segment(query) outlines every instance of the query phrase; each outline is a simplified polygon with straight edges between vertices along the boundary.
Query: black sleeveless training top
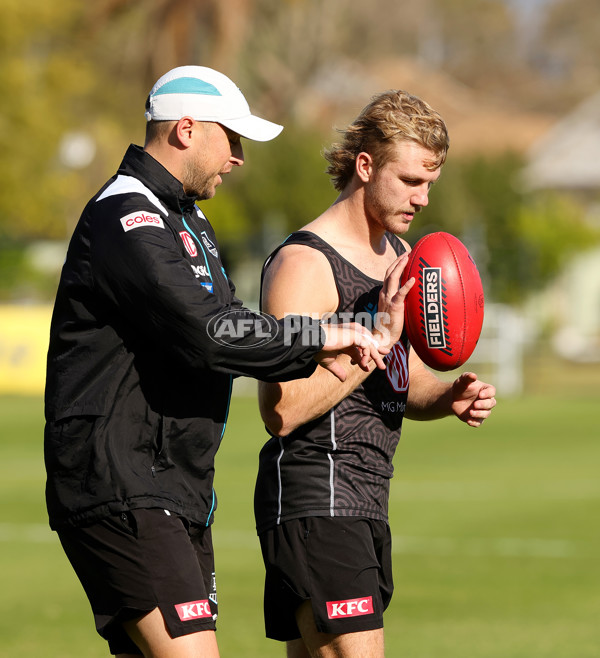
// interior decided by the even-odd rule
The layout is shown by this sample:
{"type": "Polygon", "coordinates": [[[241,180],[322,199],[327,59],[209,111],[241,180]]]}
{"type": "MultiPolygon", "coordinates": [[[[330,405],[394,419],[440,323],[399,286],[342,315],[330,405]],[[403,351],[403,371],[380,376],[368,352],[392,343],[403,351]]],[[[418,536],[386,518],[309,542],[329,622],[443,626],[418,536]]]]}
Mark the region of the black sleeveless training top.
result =
{"type": "MultiPolygon", "coordinates": [[[[285,520],[309,516],[359,516],[387,521],[389,489],[389,481],[393,474],[392,459],[399,440],[408,392],[408,343],[405,334],[386,357],[387,370],[376,370],[344,400],[320,417],[300,427],[286,437],[271,436],[260,452],[259,469],[255,491],[255,517],[259,533],[285,520]]],[[[368,277],[343,257],[321,238],[307,231],[292,233],[267,259],[263,271],[267,269],[281,247],[292,244],[306,245],[322,252],[330,263],[339,294],[339,304],[336,314],[350,319],[376,313],[382,282],[368,277]]],[[[387,238],[399,256],[406,250],[396,235],[388,233],[387,238]]]]}

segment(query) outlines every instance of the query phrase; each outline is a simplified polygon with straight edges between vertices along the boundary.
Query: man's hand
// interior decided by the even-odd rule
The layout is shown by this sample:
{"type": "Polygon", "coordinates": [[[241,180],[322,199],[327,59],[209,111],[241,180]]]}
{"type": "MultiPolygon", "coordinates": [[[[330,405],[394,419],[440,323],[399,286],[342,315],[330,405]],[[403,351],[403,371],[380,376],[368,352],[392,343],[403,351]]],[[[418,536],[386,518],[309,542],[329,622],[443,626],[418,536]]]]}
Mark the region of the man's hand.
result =
{"type": "Polygon", "coordinates": [[[323,349],[319,352],[314,357],[322,367],[328,370],[343,382],[346,378],[346,370],[336,360],[337,355],[343,353],[349,355],[356,364],[363,370],[369,372],[373,364],[382,370],[386,367],[382,357],[390,351],[387,347],[381,346],[368,329],[357,323],[349,323],[347,324],[325,324],[321,325],[326,335],[326,339],[323,349]]]}
{"type": "Polygon", "coordinates": [[[451,391],[452,397],[451,407],[454,414],[461,420],[471,427],[479,427],[490,414],[492,410],[496,405],[496,390],[494,386],[479,381],[476,374],[471,372],[464,372],[453,382],[451,391]]]}
{"type": "Polygon", "coordinates": [[[377,319],[373,334],[380,343],[390,348],[400,339],[404,325],[404,303],[406,296],[416,282],[413,276],[400,288],[401,277],[408,260],[408,253],[404,254],[394,261],[387,270],[383,285],[379,295],[377,319]]]}
{"type": "Polygon", "coordinates": [[[369,372],[374,365],[381,369],[386,369],[382,356],[388,354],[391,348],[400,338],[404,324],[404,300],[415,282],[414,278],[409,279],[401,288],[400,280],[409,256],[405,253],[393,262],[387,270],[383,285],[380,293],[375,327],[372,334],[365,328],[355,323],[339,325],[326,324],[322,325],[328,336],[323,350],[315,356],[320,365],[327,369],[341,381],[346,380],[346,370],[335,360],[338,353],[348,354],[363,371],[369,372]]]}

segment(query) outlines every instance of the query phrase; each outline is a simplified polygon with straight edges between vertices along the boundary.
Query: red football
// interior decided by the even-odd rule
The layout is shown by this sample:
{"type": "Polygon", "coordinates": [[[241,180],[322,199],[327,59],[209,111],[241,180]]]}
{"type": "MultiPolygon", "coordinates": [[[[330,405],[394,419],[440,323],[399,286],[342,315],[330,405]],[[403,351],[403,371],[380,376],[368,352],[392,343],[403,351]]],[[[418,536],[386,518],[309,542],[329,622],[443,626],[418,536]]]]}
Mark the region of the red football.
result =
{"type": "Polygon", "coordinates": [[[471,355],[480,336],[484,313],[484,295],[480,276],[475,263],[463,243],[451,234],[444,232],[435,232],[422,237],[413,248],[402,276],[402,283],[412,276],[417,280],[405,299],[405,327],[410,343],[425,364],[438,371],[447,371],[461,366],[471,355]]]}

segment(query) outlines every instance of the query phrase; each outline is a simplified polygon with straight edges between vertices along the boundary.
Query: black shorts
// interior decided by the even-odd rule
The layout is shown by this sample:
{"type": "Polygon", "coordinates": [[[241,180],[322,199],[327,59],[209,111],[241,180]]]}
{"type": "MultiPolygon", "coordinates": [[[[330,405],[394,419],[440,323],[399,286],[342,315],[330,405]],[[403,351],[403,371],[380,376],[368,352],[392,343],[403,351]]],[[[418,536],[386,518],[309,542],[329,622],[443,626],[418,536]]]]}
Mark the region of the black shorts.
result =
{"type": "Polygon", "coordinates": [[[60,529],[58,534],[66,554],[85,590],[93,611],[98,633],[108,641],[112,653],[141,653],[123,628],[122,623],[143,615],[159,607],[170,635],[176,637],[199,631],[214,630],[217,613],[217,602],[214,560],[210,527],[190,525],[182,518],[161,509],[139,509],[110,517],[87,527],[60,529]]]}
{"type": "Polygon", "coordinates": [[[290,641],[301,637],[295,618],[296,609],[306,600],[311,600],[317,631],[336,634],[377,629],[383,627],[383,613],[391,600],[393,589],[390,530],[387,522],[361,518],[331,517],[308,517],[285,522],[261,534],[260,541],[266,569],[264,603],[265,627],[267,638],[283,641],[290,641]]]}

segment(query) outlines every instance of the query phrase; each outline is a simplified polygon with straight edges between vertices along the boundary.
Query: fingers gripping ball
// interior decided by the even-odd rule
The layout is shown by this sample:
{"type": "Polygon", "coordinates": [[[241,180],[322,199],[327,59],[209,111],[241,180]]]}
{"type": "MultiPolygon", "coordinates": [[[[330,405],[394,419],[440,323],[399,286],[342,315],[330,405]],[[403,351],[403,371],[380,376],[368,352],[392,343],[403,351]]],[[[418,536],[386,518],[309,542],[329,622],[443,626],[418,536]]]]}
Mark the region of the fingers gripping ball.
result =
{"type": "Polygon", "coordinates": [[[451,234],[444,232],[437,232],[426,235],[417,242],[411,252],[402,277],[402,285],[411,277],[415,277],[416,283],[408,294],[405,301],[405,327],[410,343],[424,363],[438,371],[452,370],[466,362],[474,350],[480,335],[484,316],[484,295],[480,276],[475,263],[463,243],[451,234]]]}

